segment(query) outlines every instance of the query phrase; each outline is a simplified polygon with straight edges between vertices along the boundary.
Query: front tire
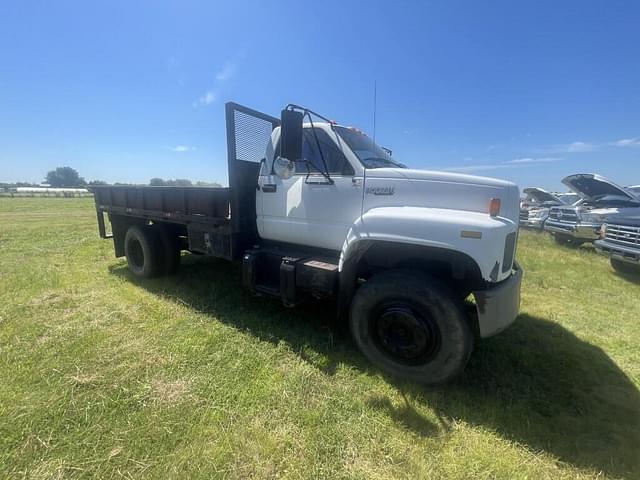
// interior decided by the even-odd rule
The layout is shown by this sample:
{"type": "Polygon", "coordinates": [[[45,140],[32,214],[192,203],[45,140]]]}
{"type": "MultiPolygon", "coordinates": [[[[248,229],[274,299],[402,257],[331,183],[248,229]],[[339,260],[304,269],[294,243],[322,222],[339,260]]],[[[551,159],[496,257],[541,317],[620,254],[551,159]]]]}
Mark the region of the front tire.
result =
{"type": "Polygon", "coordinates": [[[640,275],[640,266],[636,266],[632,264],[614,258],[610,258],[610,263],[613,269],[618,272],[623,274],[632,275],[640,275]]]}
{"type": "Polygon", "coordinates": [[[441,384],[451,380],[462,372],[468,361],[473,347],[473,336],[465,315],[462,303],[445,285],[427,275],[405,270],[392,270],[375,275],[358,289],[351,304],[350,315],[350,329],[355,342],[363,354],[375,365],[389,374],[427,385],[441,384]]]}
{"type": "Polygon", "coordinates": [[[578,247],[582,245],[585,241],[584,240],[576,239],[570,236],[561,234],[555,234],[554,237],[555,242],[558,244],[571,247],[578,247]]]}
{"type": "Polygon", "coordinates": [[[154,277],[158,275],[162,272],[163,262],[163,255],[158,235],[156,231],[147,225],[132,225],[127,230],[124,243],[125,249],[125,254],[129,268],[133,275],[139,278],[145,279],[154,277]]]}

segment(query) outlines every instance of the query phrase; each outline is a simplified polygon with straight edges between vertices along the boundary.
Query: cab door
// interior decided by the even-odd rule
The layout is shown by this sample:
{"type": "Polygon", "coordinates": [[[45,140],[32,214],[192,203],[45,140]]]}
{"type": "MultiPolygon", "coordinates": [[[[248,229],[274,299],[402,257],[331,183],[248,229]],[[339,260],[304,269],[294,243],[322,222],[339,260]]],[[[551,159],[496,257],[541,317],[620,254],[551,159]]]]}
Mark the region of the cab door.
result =
{"type": "Polygon", "coordinates": [[[295,174],[289,180],[278,177],[270,171],[272,159],[266,163],[259,180],[262,214],[258,223],[261,237],[267,239],[333,250],[340,250],[350,228],[361,213],[363,185],[363,170],[358,162],[354,165],[349,159],[350,153],[343,145],[338,135],[329,127],[315,126],[315,132],[309,127],[305,127],[303,138],[303,160],[295,163],[295,174]],[[330,180],[320,172],[325,170],[325,164],[330,180]]]}

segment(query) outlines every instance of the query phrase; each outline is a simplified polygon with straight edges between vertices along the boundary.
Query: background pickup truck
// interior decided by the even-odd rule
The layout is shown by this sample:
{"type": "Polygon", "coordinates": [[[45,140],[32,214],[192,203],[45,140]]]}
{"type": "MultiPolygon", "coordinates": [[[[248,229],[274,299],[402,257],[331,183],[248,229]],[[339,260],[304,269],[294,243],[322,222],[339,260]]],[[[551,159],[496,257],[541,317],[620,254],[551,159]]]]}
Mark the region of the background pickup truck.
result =
{"type": "Polygon", "coordinates": [[[514,261],[518,234],[519,191],[516,185],[505,181],[451,173],[407,169],[361,131],[336,124],[305,108],[289,104],[279,119],[233,103],[226,104],[229,188],[126,187],[112,186],[93,187],[101,237],[113,239],[116,257],[125,256],[132,274],[142,278],[174,272],[179,266],[182,250],[241,262],[244,286],[253,292],[278,298],[287,306],[294,306],[312,297],[334,300],[336,315],[348,321],[355,342],[366,357],[387,373],[430,384],[445,382],[461,372],[469,359],[475,336],[488,337],[506,328],[518,314],[522,271],[514,261]],[[475,297],[474,307],[463,303],[470,293],[475,297]],[[108,214],[113,234],[107,232],[104,214],[108,214]]]}
{"type": "Polygon", "coordinates": [[[609,256],[612,267],[619,272],[640,274],[640,215],[633,217],[618,217],[610,223],[604,224],[601,230],[601,239],[596,241],[594,244],[597,250],[601,253],[609,256]]]}
{"type": "Polygon", "coordinates": [[[565,205],[561,198],[542,189],[537,187],[532,187],[523,189],[523,193],[527,196],[521,204],[519,221],[521,227],[528,227],[542,230],[549,214],[550,208],[554,206],[565,205]]]}
{"type": "Polygon", "coordinates": [[[617,185],[602,176],[594,174],[575,174],[565,178],[561,181],[579,195],[582,200],[572,206],[557,206],[550,209],[549,216],[545,223],[544,229],[552,234],[557,242],[563,244],[579,245],[586,242],[592,242],[599,238],[600,227],[610,219],[619,216],[632,215],[636,212],[640,213],[640,199],[632,191],[617,185]]]}

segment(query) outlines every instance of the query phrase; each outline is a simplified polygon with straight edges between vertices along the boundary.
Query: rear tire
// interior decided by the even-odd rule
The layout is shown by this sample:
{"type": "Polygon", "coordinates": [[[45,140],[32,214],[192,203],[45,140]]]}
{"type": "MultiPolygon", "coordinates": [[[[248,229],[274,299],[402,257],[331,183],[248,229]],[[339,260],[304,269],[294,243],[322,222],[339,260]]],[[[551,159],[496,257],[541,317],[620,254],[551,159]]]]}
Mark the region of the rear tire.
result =
{"type": "Polygon", "coordinates": [[[375,365],[389,374],[427,385],[441,384],[451,380],[462,372],[468,361],[473,347],[473,336],[461,301],[449,288],[432,277],[408,270],[392,270],[375,275],[357,290],[350,307],[350,329],[355,342],[363,354],[375,365]]]}
{"type": "Polygon", "coordinates": [[[610,258],[610,263],[613,269],[618,272],[623,274],[632,275],[640,275],[640,266],[636,266],[620,260],[614,258],[610,258]]]}
{"type": "Polygon", "coordinates": [[[145,279],[154,277],[161,273],[163,265],[163,257],[158,233],[149,226],[133,225],[127,229],[124,242],[125,254],[129,268],[134,276],[145,279]]]}

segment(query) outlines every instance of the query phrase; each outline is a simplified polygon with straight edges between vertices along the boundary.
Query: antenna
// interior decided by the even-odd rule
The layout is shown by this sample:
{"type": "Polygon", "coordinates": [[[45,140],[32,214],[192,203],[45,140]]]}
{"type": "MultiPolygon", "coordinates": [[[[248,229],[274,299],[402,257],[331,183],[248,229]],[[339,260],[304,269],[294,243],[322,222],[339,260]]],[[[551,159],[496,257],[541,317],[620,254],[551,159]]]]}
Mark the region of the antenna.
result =
{"type": "Polygon", "coordinates": [[[373,142],[375,145],[376,133],[376,120],[377,100],[377,80],[374,80],[374,93],[373,124],[373,142]]]}

